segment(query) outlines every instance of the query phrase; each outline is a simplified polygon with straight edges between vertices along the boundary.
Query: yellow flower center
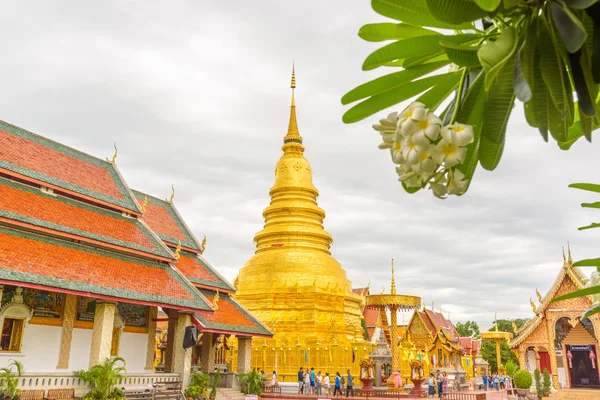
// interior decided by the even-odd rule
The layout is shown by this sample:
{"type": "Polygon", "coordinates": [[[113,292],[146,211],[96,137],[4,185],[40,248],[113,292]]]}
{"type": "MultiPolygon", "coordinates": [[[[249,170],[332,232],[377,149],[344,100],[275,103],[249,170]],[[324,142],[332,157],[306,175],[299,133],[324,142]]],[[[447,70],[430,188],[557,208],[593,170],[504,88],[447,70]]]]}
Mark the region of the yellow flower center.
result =
{"type": "Polygon", "coordinates": [[[396,142],[394,145],[395,150],[399,150],[397,151],[401,150],[401,144],[400,142],[396,142]]]}
{"type": "Polygon", "coordinates": [[[413,112],[412,108],[411,110],[410,108],[407,112],[407,119],[410,118],[412,118],[413,112]]]}
{"type": "Polygon", "coordinates": [[[426,129],[428,126],[428,120],[424,119],[420,121],[419,121],[418,125],[419,129],[426,129]]]}
{"type": "Polygon", "coordinates": [[[460,125],[459,125],[455,127],[454,130],[456,132],[462,132],[464,129],[464,127],[460,125]]]}
{"type": "Polygon", "coordinates": [[[423,152],[419,154],[419,157],[421,161],[423,161],[427,159],[428,157],[428,152],[423,152]]]}
{"type": "Polygon", "coordinates": [[[446,157],[450,157],[454,155],[457,151],[457,147],[452,144],[453,143],[449,143],[442,147],[442,152],[446,157]]]}

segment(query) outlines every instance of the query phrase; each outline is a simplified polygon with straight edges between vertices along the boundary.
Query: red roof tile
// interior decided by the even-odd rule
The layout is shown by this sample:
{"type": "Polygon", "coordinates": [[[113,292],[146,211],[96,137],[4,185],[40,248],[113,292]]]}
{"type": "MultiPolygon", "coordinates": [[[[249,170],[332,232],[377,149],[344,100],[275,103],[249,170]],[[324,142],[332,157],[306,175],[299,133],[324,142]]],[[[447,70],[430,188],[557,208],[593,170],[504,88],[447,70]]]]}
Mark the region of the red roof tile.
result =
{"type": "Polygon", "coordinates": [[[437,331],[437,330],[425,312],[419,311],[417,310],[416,312],[418,315],[423,321],[429,331],[430,331],[431,335],[435,336],[437,331]]]}
{"type": "Polygon", "coordinates": [[[176,266],[191,282],[198,285],[233,292],[234,290],[230,285],[199,256],[193,253],[182,252],[176,266]]]}
{"type": "Polygon", "coordinates": [[[96,208],[64,197],[45,194],[38,189],[33,188],[0,178],[0,215],[5,217],[32,224],[108,243],[171,258],[158,239],[152,236],[151,232],[135,219],[124,217],[117,213],[96,208]]]}
{"type": "Polygon", "coordinates": [[[375,309],[365,308],[363,314],[367,327],[376,327],[378,319],[379,319],[379,310],[375,309]]]}
{"type": "MultiPolygon", "coordinates": [[[[183,233],[172,218],[167,210],[163,207],[152,203],[148,203],[144,215],[144,219],[155,232],[177,239],[184,241],[185,237],[183,233]]],[[[177,244],[176,242],[172,244],[177,244]]]]}
{"type": "Polygon", "coordinates": [[[26,233],[7,228],[0,227],[0,279],[27,283],[112,297],[184,307],[188,309],[209,310],[210,308],[196,290],[183,280],[171,266],[149,261],[145,262],[132,257],[124,256],[78,244],[68,242],[39,235],[26,233]]]}

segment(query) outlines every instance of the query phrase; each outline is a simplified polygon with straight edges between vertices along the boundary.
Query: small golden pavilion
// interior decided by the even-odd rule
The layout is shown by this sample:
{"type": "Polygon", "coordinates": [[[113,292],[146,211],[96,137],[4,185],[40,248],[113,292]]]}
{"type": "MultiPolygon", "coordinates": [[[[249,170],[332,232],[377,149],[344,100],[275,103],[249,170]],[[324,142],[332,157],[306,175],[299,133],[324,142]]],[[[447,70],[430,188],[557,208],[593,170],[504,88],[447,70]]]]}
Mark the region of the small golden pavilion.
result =
{"type": "Polygon", "coordinates": [[[542,370],[547,369],[551,374],[554,387],[577,388],[588,388],[600,387],[600,378],[597,362],[598,342],[600,331],[600,315],[596,314],[588,319],[581,320],[581,315],[598,300],[589,296],[552,302],[552,300],[561,296],[589,286],[589,280],[579,268],[573,266],[570,249],[566,258],[563,252],[563,264],[553,284],[544,296],[536,290],[538,305],[530,298],[533,313],[533,317],[517,331],[509,346],[518,353],[520,367],[532,372],[536,369],[542,370]]]}

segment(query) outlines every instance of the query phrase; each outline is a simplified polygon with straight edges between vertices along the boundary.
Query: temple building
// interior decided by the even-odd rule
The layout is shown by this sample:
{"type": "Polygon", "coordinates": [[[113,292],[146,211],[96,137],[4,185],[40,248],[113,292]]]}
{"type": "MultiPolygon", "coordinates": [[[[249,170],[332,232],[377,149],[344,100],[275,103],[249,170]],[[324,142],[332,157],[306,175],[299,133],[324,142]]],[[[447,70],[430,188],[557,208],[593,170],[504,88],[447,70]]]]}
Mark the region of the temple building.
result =
{"type": "Polygon", "coordinates": [[[551,375],[554,387],[573,388],[600,387],[599,371],[597,362],[600,327],[600,316],[596,314],[587,319],[581,319],[581,315],[599,301],[595,296],[586,296],[553,302],[558,297],[589,286],[589,280],[579,268],[573,266],[570,248],[567,257],[563,256],[563,265],[551,287],[543,297],[536,289],[538,305],[530,298],[533,315],[516,333],[515,337],[508,345],[518,353],[520,367],[532,372],[538,368],[542,373],[546,368],[551,375]]]}
{"type": "Polygon", "coordinates": [[[295,76],[292,75],[292,102],[288,130],[283,140],[283,153],[275,168],[275,181],[270,191],[271,203],[263,212],[265,227],[255,235],[256,252],[246,263],[235,280],[236,298],[275,333],[272,339],[253,339],[252,366],[268,371],[277,370],[281,379],[294,380],[299,366],[312,367],[333,373],[351,368],[355,374],[359,371],[359,361],[371,351],[372,346],[363,339],[364,330],[361,325],[361,303],[363,299],[359,294],[353,293],[351,284],[338,261],[331,256],[330,249],[333,239],[323,226],[325,211],[317,205],[318,191],[312,181],[313,171],[308,161],[303,155],[304,150],[303,141],[298,129],[294,96],[295,76]]]}
{"type": "Polygon", "coordinates": [[[0,320],[3,329],[0,344],[0,367],[5,367],[12,358],[23,363],[27,373],[33,373],[36,379],[23,379],[23,385],[44,385],[44,389],[78,386],[76,390],[85,390],[81,383],[76,383],[71,371],[89,368],[113,356],[125,358],[128,378],[147,383],[168,379],[188,380],[194,354],[204,370],[211,370],[219,351],[219,345],[231,336],[237,347],[237,369],[249,371],[252,336],[271,337],[271,332],[233,299],[234,289],[208,263],[203,256],[205,242],[200,244],[182,220],[171,199],[166,201],[131,190],[116,167],[116,152],[111,160],[102,160],[4,122],[0,121],[0,320]],[[164,374],[155,374],[156,332],[161,313],[168,325],[162,362],[164,374]],[[200,330],[199,346],[183,347],[184,334],[195,326],[200,330]],[[43,374],[51,372],[52,380],[43,374]]]}

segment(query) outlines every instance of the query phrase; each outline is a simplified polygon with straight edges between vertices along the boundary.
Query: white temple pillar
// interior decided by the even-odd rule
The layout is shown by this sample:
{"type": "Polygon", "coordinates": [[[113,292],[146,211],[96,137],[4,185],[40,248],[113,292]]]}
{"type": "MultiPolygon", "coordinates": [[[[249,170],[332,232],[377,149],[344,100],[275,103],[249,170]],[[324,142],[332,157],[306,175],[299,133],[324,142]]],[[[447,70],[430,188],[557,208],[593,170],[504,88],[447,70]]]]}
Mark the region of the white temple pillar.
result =
{"type": "Polygon", "coordinates": [[[97,300],[93,325],[92,340],[90,353],[89,368],[103,363],[110,355],[115,314],[116,310],[116,303],[114,302],[97,300]]]}
{"type": "Polygon", "coordinates": [[[201,361],[201,372],[213,372],[215,364],[215,349],[216,347],[213,343],[213,333],[204,332],[202,340],[201,361]]]}
{"type": "Polygon", "coordinates": [[[249,337],[238,337],[238,359],[237,372],[241,374],[250,372],[251,365],[252,347],[252,339],[249,337]]]}

